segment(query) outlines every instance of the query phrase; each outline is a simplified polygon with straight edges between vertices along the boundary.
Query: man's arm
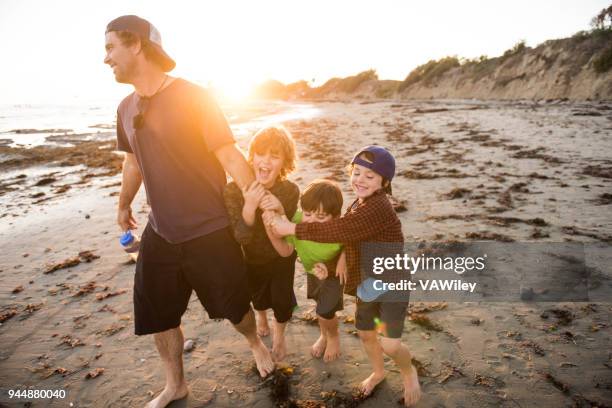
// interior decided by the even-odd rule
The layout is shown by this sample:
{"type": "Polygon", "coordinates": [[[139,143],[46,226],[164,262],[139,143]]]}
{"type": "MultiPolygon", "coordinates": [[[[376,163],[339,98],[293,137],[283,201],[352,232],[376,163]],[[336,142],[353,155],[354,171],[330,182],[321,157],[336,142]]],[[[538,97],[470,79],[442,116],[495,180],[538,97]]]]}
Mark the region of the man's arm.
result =
{"type": "Polygon", "coordinates": [[[253,231],[252,224],[248,224],[246,223],[242,214],[245,201],[242,193],[235,183],[226,184],[224,191],[224,200],[234,237],[239,244],[244,245],[248,244],[252,240],[253,231]]]}
{"type": "Polygon", "coordinates": [[[136,221],[132,215],[131,208],[131,204],[142,183],[142,178],[135,155],[132,153],[127,153],[126,152],[122,170],[122,180],[121,189],[119,197],[119,202],[117,218],[117,222],[123,231],[130,229],[135,229],[137,226],[136,221]]]}
{"type": "Polygon", "coordinates": [[[213,152],[226,172],[229,174],[239,187],[242,190],[251,185],[254,180],[254,177],[251,169],[240,150],[232,142],[221,146],[213,152]]]}

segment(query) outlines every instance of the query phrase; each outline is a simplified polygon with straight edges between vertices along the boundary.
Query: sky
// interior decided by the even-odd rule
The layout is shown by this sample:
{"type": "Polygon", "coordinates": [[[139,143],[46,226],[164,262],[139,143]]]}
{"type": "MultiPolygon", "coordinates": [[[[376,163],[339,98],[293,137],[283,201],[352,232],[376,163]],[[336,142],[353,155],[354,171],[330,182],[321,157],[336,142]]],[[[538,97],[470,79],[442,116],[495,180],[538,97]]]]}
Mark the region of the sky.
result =
{"type": "Polygon", "coordinates": [[[484,0],[446,1],[346,1],[342,0],[276,1],[190,1],[112,0],[100,1],[66,0],[0,0],[0,49],[2,53],[0,84],[0,104],[66,103],[117,99],[133,90],[130,86],[115,83],[110,68],[103,64],[105,26],[111,19],[124,14],[136,14],[151,21],[161,33],[164,48],[178,63],[172,74],[218,88],[230,96],[241,97],[255,84],[272,78],[286,83],[304,79],[318,85],[333,77],[344,77],[374,68],[381,79],[404,79],[411,70],[422,63],[449,55],[472,58],[482,55],[497,56],[520,40],[525,40],[528,46],[535,46],[546,40],[567,37],[579,31],[588,29],[591,18],[601,9],[608,6],[610,0],[536,0],[505,2],[484,0]]]}

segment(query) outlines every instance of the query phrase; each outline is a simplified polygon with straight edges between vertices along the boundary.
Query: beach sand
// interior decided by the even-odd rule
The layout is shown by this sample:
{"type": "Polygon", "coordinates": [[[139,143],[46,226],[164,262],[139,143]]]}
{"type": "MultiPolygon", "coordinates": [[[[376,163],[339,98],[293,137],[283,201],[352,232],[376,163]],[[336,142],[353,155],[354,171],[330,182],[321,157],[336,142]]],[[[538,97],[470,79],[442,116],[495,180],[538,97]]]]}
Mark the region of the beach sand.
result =
{"type": "MultiPolygon", "coordinates": [[[[484,240],[528,242],[584,242],[603,250],[585,261],[609,283],[612,234],[612,105],[606,103],[434,101],[386,102],[328,102],[314,103],[322,113],[313,119],[284,122],[296,139],[300,162],[291,178],[303,188],[314,178],[327,177],[341,183],[347,204],[353,200],[345,167],[359,147],[375,143],[388,147],[397,158],[397,175],[393,182],[394,195],[404,207],[399,214],[407,242],[484,240]]],[[[163,388],[164,377],[152,337],[133,335],[132,289],[134,266],[119,246],[115,214],[120,181],[120,158],[112,153],[112,142],[87,142],[60,152],[41,147],[5,161],[11,151],[1,150],[0,277],[0,402],[8,406],[25,406],[7,398],[8,389],[65,389],[66,399],[36,400],[30,406],[121,407],[142,406],[163,388]]],[[[587,303],[412,303],[403,336],[419,369],[423,391],[420,407],[547,407],[612,405],[612,306],[605,296],[587,303]]],[[[312,314],[313,302],[307,300],[304,269],[297,265],[295,288],[299,307],[287,329],[288,357],[275,377],[263,381],[256,375],[247,342],[228,323],[209,320],[194,294],[182,322],[185,338],[194,340],[195,348],[184,355],[185,373],[192,391],[187,399],[173,403],[172,407],[360,406],[365,407],[397,406],[402,393],[399,370],[386,358],[387,378],[366,401],[352,401],[351,389],[371,372],[353,325],[354,299],[347,295],[340,323],[342,356],[330,365],[311,357],[309,349],[320,333],[312,314]]],[[[143,231],[148,210],[142,188],[132,208],[143,231]]]]}

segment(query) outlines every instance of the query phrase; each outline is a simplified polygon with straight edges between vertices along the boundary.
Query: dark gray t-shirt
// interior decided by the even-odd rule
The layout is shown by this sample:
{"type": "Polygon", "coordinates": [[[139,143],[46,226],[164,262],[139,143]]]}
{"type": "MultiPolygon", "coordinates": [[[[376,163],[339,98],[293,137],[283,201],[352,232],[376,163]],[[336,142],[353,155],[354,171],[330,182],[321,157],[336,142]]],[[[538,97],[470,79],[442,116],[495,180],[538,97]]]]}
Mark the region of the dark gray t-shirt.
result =
{"type": "Polygon", "coordinates": [[[223,194],[226,178],[224,170],[214,154],[215,149],[235,141],[226,120],[212,96],[204,89],[183,79],[177,78],[165,88],[151,98],[145,110],[143,126],[134,130],[133,119],[138,113],[139,96],[133,92],[119,104],[117,119],[117,150],[135,154],[143,179],[151,209],[149,221],[155,231],[170,243],[180,243],[205,235],[229,225],[228,215],[224,205],[223,194]]]}

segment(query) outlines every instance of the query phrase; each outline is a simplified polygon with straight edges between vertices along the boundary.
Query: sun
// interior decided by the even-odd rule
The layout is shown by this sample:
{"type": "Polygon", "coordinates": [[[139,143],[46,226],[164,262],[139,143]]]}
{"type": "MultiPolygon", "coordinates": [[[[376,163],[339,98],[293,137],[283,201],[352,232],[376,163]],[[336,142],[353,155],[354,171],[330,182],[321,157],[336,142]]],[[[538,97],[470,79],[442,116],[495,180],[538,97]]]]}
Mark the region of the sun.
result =
{"type": "Polygon", "coordinates": [[[243,79],[242,80],[234,78],[230,79],[227,79],[222,79],[211,81],[211,85],[220,97],[230,102],[238,103],[249,99],[255,87],[255,81],[243,79]]]}

